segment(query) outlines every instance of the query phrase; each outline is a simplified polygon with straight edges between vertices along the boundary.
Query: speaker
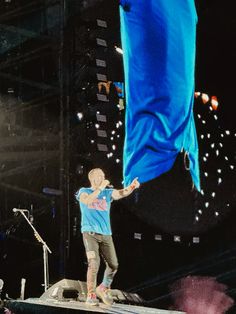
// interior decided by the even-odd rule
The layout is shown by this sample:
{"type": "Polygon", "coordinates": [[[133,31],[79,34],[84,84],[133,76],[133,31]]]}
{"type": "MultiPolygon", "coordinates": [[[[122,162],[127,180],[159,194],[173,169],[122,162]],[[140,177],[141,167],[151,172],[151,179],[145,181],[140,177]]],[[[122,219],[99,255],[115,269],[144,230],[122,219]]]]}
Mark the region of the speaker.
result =
{"type": "Polygon", "coordinates": [[[82,302],[86,300],[87,290],[87,286],[86,282],[79,281],[75,280],[66,279],[62,279],[62,280],[56,283],[41,295],[40,299],[43,300],[59,300],[57,301],[73,300],[82,301],[82,302]]]}
{"type": "Polygon", "coordinates": [[[135,293],[131,293],[116,289],[112,289],[111,292],[113,298],[116,303],[119,303],[133,305],[145,305],[145,301],[142,297],[135,293]]]}

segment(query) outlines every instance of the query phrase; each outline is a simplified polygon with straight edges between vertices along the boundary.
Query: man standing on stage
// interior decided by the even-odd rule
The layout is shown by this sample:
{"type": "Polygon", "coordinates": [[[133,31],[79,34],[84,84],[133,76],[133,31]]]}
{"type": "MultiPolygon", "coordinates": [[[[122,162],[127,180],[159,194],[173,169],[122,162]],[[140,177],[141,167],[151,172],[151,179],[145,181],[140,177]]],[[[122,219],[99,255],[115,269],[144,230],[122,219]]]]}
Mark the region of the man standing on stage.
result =
{"type": "Polygon", "coordinates": [[[104,172],[99,168],[95,168],[90,171],[88,175],[91,187],[87,188],[81,188],[76,194],[76,198],[79,202],[81,211],[81,231],[83,235],[83,240],[86,252],[88,262],[87,281],[87,287],[88,291],[86,303],[90,305],[98,305],[99,302],[97,298],[98,296],[106,305],[111,305],[113,302],[112,296],[110,295],[109,290],[115,274],[118,268],[118,263],[113,241],[110,220],[110,208],[112,200],[117,200],[129,196],[135,189],[139,188],[140,185],[136,177],[131,184],[125,188],[120,190],[109,188],[110,181],[106,180],[104,172]],[[97,278],[100,262],[100,253],[105,262],[106,267],[102,283],[96,288],[97,284],[97,278]]]}

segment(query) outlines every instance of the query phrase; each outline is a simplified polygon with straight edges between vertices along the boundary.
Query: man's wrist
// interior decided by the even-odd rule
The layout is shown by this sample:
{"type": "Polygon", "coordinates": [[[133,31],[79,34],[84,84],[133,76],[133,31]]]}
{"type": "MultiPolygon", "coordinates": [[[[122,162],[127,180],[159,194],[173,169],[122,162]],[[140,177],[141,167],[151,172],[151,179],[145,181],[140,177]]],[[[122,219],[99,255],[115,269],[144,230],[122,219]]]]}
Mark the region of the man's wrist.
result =
{"type": "Polygon", "coordinates": [[[133,184],[131,184],[130,187],[131,191],[132,191],[137,187],[133,184]]]}

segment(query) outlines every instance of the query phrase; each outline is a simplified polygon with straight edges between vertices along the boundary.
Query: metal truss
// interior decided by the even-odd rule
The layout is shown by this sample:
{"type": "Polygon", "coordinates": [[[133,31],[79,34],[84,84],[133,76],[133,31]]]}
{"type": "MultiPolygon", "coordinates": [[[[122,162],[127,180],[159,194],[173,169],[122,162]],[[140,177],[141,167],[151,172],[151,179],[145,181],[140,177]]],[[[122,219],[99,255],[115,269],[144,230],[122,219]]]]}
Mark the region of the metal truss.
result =
{"type": "MultiPolygon", "coordinates": [[[[10,190],[11,198],[17,193],[23,198],[28,195],[39,200],[49,200],[46,196],[36,191],[34,187],[26,184],[22,187],[20,181],[13,178],[21,176],[32,178],[32,173],[41,168],[45,168],[52,164],[58,166],[58,173],[60,172],[59,168],[62,145],[60,145],[60,134],[55,135],[55,129],[59,131],[62,125],[60,114],[60,73],[59,69],[60,47],[60,19],[62,7],[59,0],[39,0],[29,1],[8,4],[1,4],[0,29],[2,38],[6,40],[4,49],[0,49],[0,168],[0,192],[10,190]],[[35,28],[33,24],[32,13],[43,23],[49,9],[52,20],[51,27],[57,26],[58,36],[54,36],[56,30],[47,30],[44,24],[35,28]],[[55,80],[46,72],[50,58],[54,61],[53,69],[57,75],[55,80]],[[31,127],[32,123],[27,124],[27,119],[37,119],[37,114],[41,120],[37,127],[31,127]],[[42,72],[38,74],[31,65],[42,64],[42,72]],[[47,107],[56,114],[51,114],[50,119],[47,115],[47,107]],[[14,91],[10,94],[6,94],[8,85],[14,91]]],[[[37,179],[46,182],[48,173],[42,172],[42,177],[37,179]]]]}
{"type": "Polygon", "coordinates": [[[51,6],[58,4],[60,4],[60,1],[58,0],[37,0],[33,1],[27,1],[26,0],[25,5],[21,5],[11,9],[7,10],[8,11],[0,15],[0,23],[8,21],[13,19],[22,17],[33,13],[51,6]]]}

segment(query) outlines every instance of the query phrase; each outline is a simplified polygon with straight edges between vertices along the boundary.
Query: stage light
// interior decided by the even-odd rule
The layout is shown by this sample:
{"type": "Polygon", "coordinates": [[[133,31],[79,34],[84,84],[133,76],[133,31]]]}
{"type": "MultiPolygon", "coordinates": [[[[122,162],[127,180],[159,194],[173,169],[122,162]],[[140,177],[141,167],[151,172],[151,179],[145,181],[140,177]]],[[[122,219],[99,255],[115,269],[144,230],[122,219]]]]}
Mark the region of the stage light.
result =
{"type": "Polygon", "coordinates": [[[161,241],[162,239],[162,235],[156,234],[154,237],[155,240],[157,241],[161,241]]]}
{"type": "Polygon", "coordinates": [[[195,217],[195,221],[197,221],[198,223],[199,219],[199,216],[196,215],[195,217]]]}
{"type": "Polygon", "coordinates": [[[142,238],[142,234],[140,233],[134,233],[134,239],[139,240],[143,239],[142,238]]]}
{"type": "Polygon", "coordinates": [[[101,67],[106,68],[107,66],[106,61],[105,60],[97,59],[96,60],[96,65],[97,67],[101,67]]]}
{"type": "Polygon", "coordinates": [[[204,135],[201,135],[200,138],[203,139],[204,139],[204,135]]]}
{"type": "Polygon", "coordinates": [[[181,242],[181,236],[177,235],[174,235],[174,242],[181,242]]]}
{"type": "Polygon", "coordinates": [[[114,139],[114,137],[109,138],[111,139],[112,142],[114,139]]]}
{"type": "Polygon", "coordinates": [[[14,94],[14,88],[10,87],[7,89],[7,93],[10,94],[14,94]]]}
{"type": "Polygon", "coordinates": [[[112,145],[112,149],[115,150],[116,150],[116,145],[112,145]]]}
{"type": "Polygon", "coordinates": [[[228,157],[226,156],[224,156],[224,158],[227,162],[228,161],[228,157]]]}
{"type": "Polygon", "coordinates": [[[209,202],[205,202],[205,207],[208,208],[209,206],[209,202]]]}
{"type": "Polygon", "coordinates": [[[218,178],[218,184],[219,186],[222,182],[222,178],[218,178]]]}
{"type": "Polygon", "coordinates": [[[104,130],[97,130],[97,136],[105,138],[107,138],[107,132],[104,130]]]}
{"type": "Polygon", "coordinates": [[[211,146],[211,148],[214,148],[215,147],[215,143],[212,143],[211,146]]]}
{"type": "Polygon", "coordinates": [[[215,211],[215,216],[218,217],[219,216],[219,212],[217,211],[215,211]]]}
{"type": "Polygon", "coordinates": [[[217,149],[215,153],[216,153],[216,156],[219,156],[219,150],[217,149]]]}
{"type": "Polygon", "coordinates": [[[81,121],[83,120],[84,116],[83,112],[78,112],[77,115],[78,120],[81,121]]]}
{"type": "Polygon", "coordinates": [[[112,130],[111,134],[113,135],[117,132],[115,130],[112,130]]]}
{"type": "Polygon", "coordinates": [[[199,208],[198,212],[201,216],[202,214],[202,210],[200,209],[199,208]]]}
{"type": "Polygon", "coordinates": [[[107,96],[108,95],[103,94],[99,94],[98,92],[97,96],[97,100],[103,102],[109,102],[109,100],[107,96]]]}
{"type": "Polygon", "coordinates": [[[115,46],[115,49],[118,53],[123,55],[123,50],[119,47],[115,46]]]}
{"type": "Polygon", "coordinates": [[[196,243],[194,244],[200,243],[200,238],[198,237],[193,237],[193,241],[192,239],[193,243],[196,243]]]}
{"type": "Polygon", "coordinates": [[[104,28],[107,28],[108,26],[106,21],[104,20],[98,19],[96,20],[97,26],[104,28]]]}
{"type": "Polygon", "coordinates": [[[230,169],[233,170],[234,170],[235,166],[234,168],[234,165],[230,165],[230,169]]]}
{"type": "Polygon", "coordinates": [[[98,122],[106,123],[107,122],[107,118],[106,115],[98,114],[96,114],[96,118],[98,122]]]}
{"type": "Polygon", "coordinates": [[[91,144],[95,143],[95,142],[92,138],[90,141],[91,144]]]}
{"type": "Polygon", "coordinates": [[[82,175],[84,174],[84,166],[82,164],[78,164],[76,168],[76,173],[81,176],[82,175]]]}
{"type": "Polygon", "coordinates": [[[200,120],[201,119],[201,115],[199,114],[197,114],[197,116],[200,120]]]}
{"type": "Polygon", "coordinates": [[[104,39],[100,38],[96,38],[96,42],[98,46],[107,47],[108,45],[107,46],[107,41],[104,39]]]}
{"type": "Polygon", "coordinates": [[[107,154],[107,158],[111,158],[113,155],[112,151],[111,153],[109,153],[107,154]]]}
{"type": "Polygon", "coordinates": [[[211,105],[214,110],[217,110],[218,106],[219,105],[218,100],[216,96],[212,96],[211,101],[211,105]]]}
{"type": "Polygon", "coordinates": [[[205,157],[203,157],[203,161],[206,162],[207,162],[207,158],[205,157]]]}
{"type": "Polygon", "coordinates": [[[206,121],[204,120],[202,120],[202,124],[206,124],[206,121]]]}
{"type": "Polygon", "coordinates": [[[97,129],[101,126],[100,125],[96,123],[95,126],[96,130],[97,129]]]}
{"type": "Polygon", "coordinates": [[[226,135],[230,135],[230,131],[228,130],[225,131],[226,135]]]}
{"type": "Polygon", "coordinates": [[[221,144],[220,142],[219,145],[222,149],[223,145],[222,142],[221,144]]]}
{"type": "Polygon", "coordinates": [[[207,177],[208,177],[208,173],[206,172],[204,172],[204,176],[207,177]]]}
{"type": "Polygon", "coordinates": [[[98,151],[107,152],[108,150],[108,148],[106,144],[100,144],[98,143],[97,145],[98,151]]]}
{"type": "Polygon", "coordinates": [[[116,159],[116,163],[120,163],[120,159],[116,159]]]}
{"type": "Polygon", "coordinates": [[[209,100],[210,99],[208,95],[204,93],[202,93],[202,97],[201,95],[202,101],[205,105],[209,100]]]}
{"type": "Polygon", "coordinates": [[[204,196],[204,190],[202,188],[200,192],[202,196],[203,194],[204,196]]]}
{"type": "Polygon", "coordinates": [[[207,135],[207,138],[210,138],[211,136],[211,134],[209,132],[207,135]]]}
{"type": "Polygon", "coordinates": [[[107,76],[106,75],[101,73],[97,73],[96,77],[97,75],[97,80],[100,81],[107,81],[107,76]]]}
{"type": "Polygon", "coordinates": [[[211,195],[213,199],[214,198],[215,198],[216,193],[214,192],[213,191],[211,195]]]}
{"type": "Polygon", "coordinates": [[[218,120],[218,119],[217,115],[214,115],[214,119],[217,120],[218,120]]]}
{"type": "Polygon", "coordinates": [[[218,174],[219,173],[222,173],[222,170],[221,169],[217,169],[218,174]]]}
{"type": "Polygon", "coordinates": [[[122,98],[119,99],[119,104],[117,104],[117,106],[120,111],[123,110],[124,110],[124,99],[122,98]]]}

